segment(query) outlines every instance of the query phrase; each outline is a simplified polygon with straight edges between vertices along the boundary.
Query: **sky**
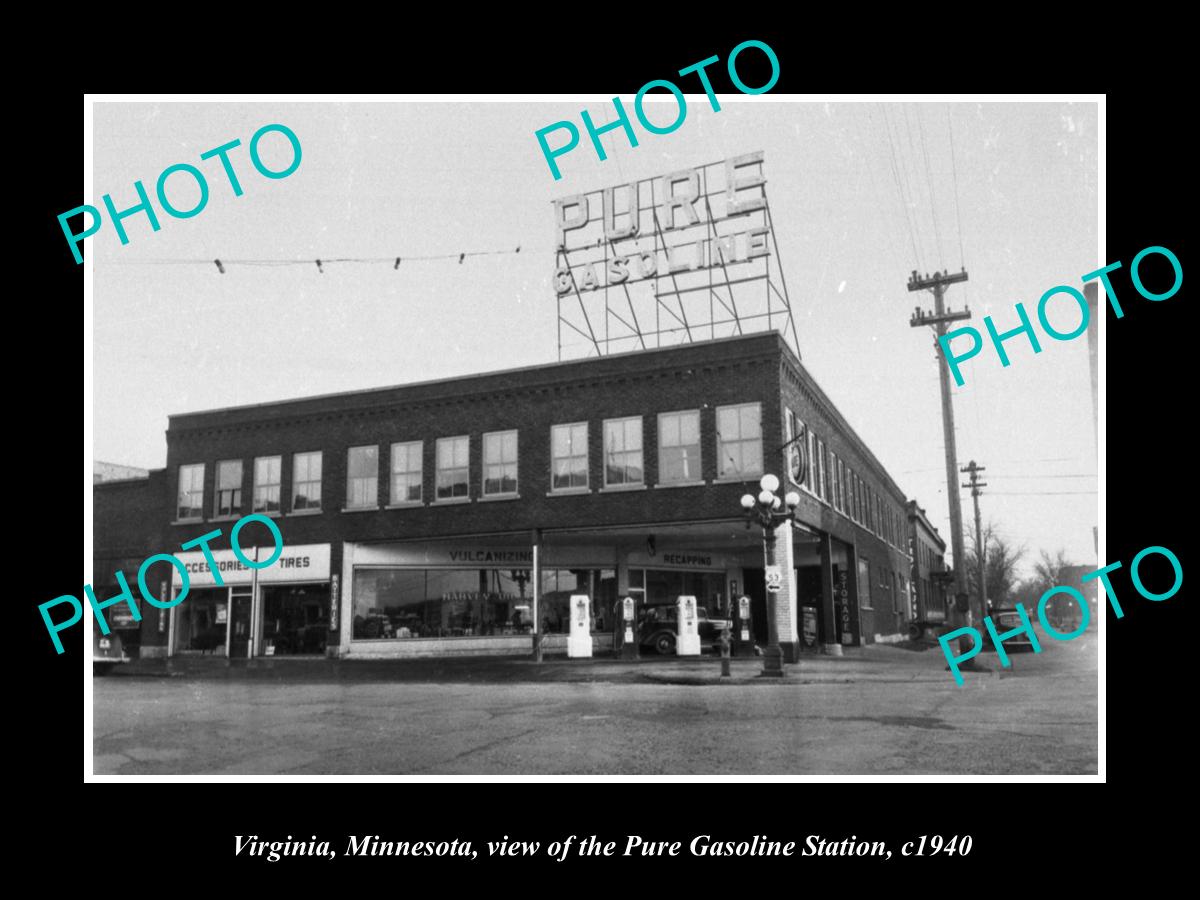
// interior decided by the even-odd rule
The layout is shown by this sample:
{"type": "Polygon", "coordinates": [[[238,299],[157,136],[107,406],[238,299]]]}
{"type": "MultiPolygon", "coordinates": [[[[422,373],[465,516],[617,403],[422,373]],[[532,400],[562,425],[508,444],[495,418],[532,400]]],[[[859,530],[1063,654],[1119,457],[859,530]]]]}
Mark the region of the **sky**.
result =
{"type": "MultiPolygon", "coordinates": [[[[140,213],[124,220],[130,242],[122,247],[109,221],[85,245],[94,273],[94,454],[101,461],[151,468],[165,465],[167,415],[555,362],[557,357],[553,199],[762,150],[769,202],[804,364],[909,497],[917,499],[949,540],[937,367],[932,333],[908,325],[913,306],[931,307],[932,295],[906,291],[910,271],[967,268],[970,279],[946,294],[951,308],[971,307],[977,329],[992,314],[1000,331],[1017,325],[1014,303],[1022,301],[1033,317],[1041,294],[1106,264],[1097,251],[1097,111],[1095,102],[805,102],[722,95],[720,112],[691,94],[684,123],[669,136],[639,131],[635,148],[619,129],[603,137],[609,159],[600,162],[586,140],[559,161],[563,178],[554,180],[533,135],[538,129],[588,110],[596,123],[612,121],[611,100],[352,103],[95,103],[93,125],[94,205],[108,192],[119,210],[136,204],[136,179],[152,194],[159,172],[176,163],[194,164],[208,176],[209,203],[191,219],[160,218],[159,232],[140,213]],[[251,166],[247,144],[260,126],[286,124],[301,140],[302,164],[287,178],[266,179],[251,166]],[[245,193],[236,198],[216,159],[202,162],[199,154],[237,138],[243,143],[229,154],[245,193]],[[403,262],[245,266],[237,260],[395,259],[403,262]],[[230,261],[222,275],[211,260],[230,261]]],[[[1006,540],[1036,553],[1062,549],[1079,564],[1096,561],[1097,463],[1086,337],[1061,343],[1042,336],[1040,355],[1021,337],[1005,343],[1012,363],[1004,369],[990,347],[964,367],[965,385],[953,389],[959,459],[987,466],[983,514],[1006,540]]],[[[286,140],[274,133],[261,142],[263,161],[279,170],[291,159],[286,140]]],[[[168,181],[171,202],[186,210],[199,195],[185,173],[168,181]]],[[[1079,322],[1067,303],[1050,318],[1064,332],[1079,322]]],[[[669,122],[675,101],[650,116],[669,122]]],[[[964,523],[973,522],[969,493],[964,491],[964,523]]]]}

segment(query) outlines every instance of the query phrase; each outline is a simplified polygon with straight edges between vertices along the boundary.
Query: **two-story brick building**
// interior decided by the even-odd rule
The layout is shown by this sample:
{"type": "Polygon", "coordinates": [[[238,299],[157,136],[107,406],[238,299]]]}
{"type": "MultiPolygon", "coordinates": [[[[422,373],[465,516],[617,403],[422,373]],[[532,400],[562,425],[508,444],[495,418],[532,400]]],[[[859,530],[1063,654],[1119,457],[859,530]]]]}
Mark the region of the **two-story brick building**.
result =
{"type": "MultiPolygon", "coordinates": [[[[550,651],[566,646],[567,598],[580,592],[590,597],[593,646],[602,651],[618,643],[617,600],[630,596],[645,609],[693,594],[709,613],[724,613],[738,595],[751,597],[755,638],[766,643],[766,607],[761,531],[746,528],[739,501],[769,471],[802,494],[795,523],[779,527],[777,557],[786,574],[775,612],[786,656],[828,645],[890,639],[907,631],[911,566],[905,496],[776,332],[764,333],[436,381],[171,416],[168,432],[164,490],[170,506],[147,518],[148,541],[165,553],[218,528],[223,535],[210,543],[224,585],[218,587],[200,551],[175,552],[189,571],[189,594],[170,611],[144,608],[142,656],[206,653],[271,656],[324,653],[352,658],[527,653],[536,628],[550,651]],[[270,517],[284,538],[284,552],[272,566],[257,571],[236,561],[228,541],[231,524],[251,511],[270,517]]],[[[264,560],[273,547],[265,528],[255,522],[238,542],[264,560]]],[[[159,563],[150,588],[172,598],[182,589],[180,574],[159,563]]],[[[108,523],[98,504],[96,526],[98,546],[108,523]]],[[[109,562],[97,558],[97,580],[109,562]]]]}
{"type": "Polygon", "coordinates": [[[907,512],[912,570],[911,578],[913,586],[911,620],[936,626],[947,621],[947,579],[948,573],[944,558],[946,545],[935,526],[930,522],[924,509],[920,507],[916,500],[911,500],[907,505],[907,512]]]}

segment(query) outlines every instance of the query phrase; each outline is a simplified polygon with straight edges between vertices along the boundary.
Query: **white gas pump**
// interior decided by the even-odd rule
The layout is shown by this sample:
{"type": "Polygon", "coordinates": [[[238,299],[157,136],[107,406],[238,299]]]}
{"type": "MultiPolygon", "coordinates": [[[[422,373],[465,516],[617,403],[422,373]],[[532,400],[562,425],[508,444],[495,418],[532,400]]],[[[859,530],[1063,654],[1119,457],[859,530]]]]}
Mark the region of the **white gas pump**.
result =
{"type": "Polygon", "coordinates": [[[678,597],[677,604],[677,631],[676,654],[680,656],[693,656],[700,655],[700,640],[698,632],[698,625],[697,602],[694,596],[683,595],[678,597]]]}
{"type": "Polygon", "coordinates": [[[568,639],[568,658],[592,657],[592,640],[590,632],[590,598],[586,595],[571,595],[570,600],[570,629],[568,639]]]}

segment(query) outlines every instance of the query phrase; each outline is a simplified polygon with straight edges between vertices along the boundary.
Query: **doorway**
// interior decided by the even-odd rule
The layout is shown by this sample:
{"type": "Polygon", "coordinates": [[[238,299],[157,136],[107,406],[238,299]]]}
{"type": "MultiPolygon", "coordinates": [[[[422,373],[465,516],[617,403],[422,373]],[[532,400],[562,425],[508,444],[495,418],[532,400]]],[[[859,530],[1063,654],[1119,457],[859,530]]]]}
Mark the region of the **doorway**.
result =
{"type": "Polygon", "coordinates": [[[763,568],[743,567],[744,592],[750,599],[752,637],[758,646],[766,646],[768,642],[767,611],[765,583],[765,573],[763,568]]]}
{"type": "Polygon", "coordinates": [[[252,614],[252,594],[248,591],[241,591],[235,590],[231,592],[230,601],[229,626],[229,646],[228,655],[230,659],[243,659],[250,656],[250,645],[252,614]]]}

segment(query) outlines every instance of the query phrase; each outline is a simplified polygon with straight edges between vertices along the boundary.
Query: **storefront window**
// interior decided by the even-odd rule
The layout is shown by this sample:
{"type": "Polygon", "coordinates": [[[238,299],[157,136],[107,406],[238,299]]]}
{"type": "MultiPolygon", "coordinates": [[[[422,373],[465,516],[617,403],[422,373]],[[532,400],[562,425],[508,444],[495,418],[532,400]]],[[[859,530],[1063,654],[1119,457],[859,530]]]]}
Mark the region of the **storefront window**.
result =
{"type": "Polygon", "coordinates": [[[188,593],[185,601],[175,608],[175,646],[178,651],[190,651],[209,652],[219,655],[225,655],[226,631],[228,620],[228,592],[227,588],[203,589],[192,588],[188,593]]]}
{"type": "Polygon", "coordinates": [[[572,595],[586,594],[590,599],[590,630],[594,632],[612,631],[617,599],[615,571],[610,569],[544,569],[541,573],[541,594],[538,607],[543,632],[549,634],[564,634],[570,631],[570,615],[569,602],[572,595]]]}
{"type": "Polygon", "coordinates": [[[262,654],[273,656],[324,653],[329,625],[330,597],[328,585],[265,586],[262,591],[262,654]]]}
{"type": "Polygon", "coordinates": [[[430,638],[525,634],[532,630],[530,573],[526,570],[478,569],[440,569],[356,568],[353,581],[354,612],[352,638],[357,639],[387,639],[430,638]]]}
{"type": "MultiPolygon", "coordinates": [[[[677,603],[679,596],[696,596],[698,607],[715,617],[724,612],[724,590],[725,576],[723,572],[708,572],[661,570],[648,569],[641,572],[638,580],[644,584],[644,603],[646,607],[672,605],[677,603]]],[[[631,585],[635,582],[631,576],[631,585]]]]}

